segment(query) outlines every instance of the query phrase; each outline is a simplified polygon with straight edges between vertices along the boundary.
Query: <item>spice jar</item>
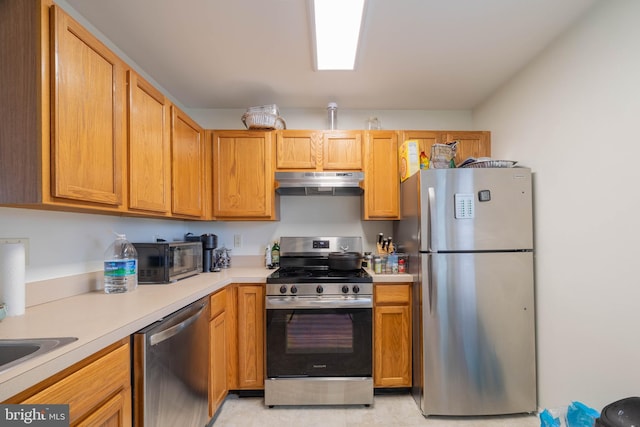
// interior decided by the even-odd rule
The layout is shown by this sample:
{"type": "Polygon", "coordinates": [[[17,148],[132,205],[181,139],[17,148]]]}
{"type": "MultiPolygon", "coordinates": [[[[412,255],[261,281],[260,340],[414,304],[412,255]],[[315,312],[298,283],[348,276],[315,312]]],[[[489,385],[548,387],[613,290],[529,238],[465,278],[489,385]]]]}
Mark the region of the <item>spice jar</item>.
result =
{"type": "Polygon", "coordinates": [[[381,258],[376,256],[376,257],[373,258],[374,269],[374,273],[379,274],[383,273],[382,272],[382,262],[381,258]]]}
{"type": "Polygon", "coordinates": [[[406,271],[406,267],[404,258],[400,258],[398,262],[398,273],[405,273],[406,271]]]}

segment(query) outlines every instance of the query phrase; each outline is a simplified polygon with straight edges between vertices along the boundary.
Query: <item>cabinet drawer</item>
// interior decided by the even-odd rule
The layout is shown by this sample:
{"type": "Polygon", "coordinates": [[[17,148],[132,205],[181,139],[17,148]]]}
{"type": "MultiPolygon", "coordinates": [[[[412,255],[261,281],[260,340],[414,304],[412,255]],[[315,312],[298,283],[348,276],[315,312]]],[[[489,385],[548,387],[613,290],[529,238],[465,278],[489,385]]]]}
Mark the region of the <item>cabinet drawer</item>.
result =
{"type": "Polygon", "coordinates": [[[223,289],[210,296],[210,319],[213,319],[221,313],[225,311],[226,303],[226,289],[223,289]]]}
{"type": "Polygon", "coordinates": [[[392,284],[384,285],[378,284],[374,286],[374,300],[376,305],[381,304],[388,304],[392,303],[397,304],[408,304],[410,301],[410,284],[392,284]]]}

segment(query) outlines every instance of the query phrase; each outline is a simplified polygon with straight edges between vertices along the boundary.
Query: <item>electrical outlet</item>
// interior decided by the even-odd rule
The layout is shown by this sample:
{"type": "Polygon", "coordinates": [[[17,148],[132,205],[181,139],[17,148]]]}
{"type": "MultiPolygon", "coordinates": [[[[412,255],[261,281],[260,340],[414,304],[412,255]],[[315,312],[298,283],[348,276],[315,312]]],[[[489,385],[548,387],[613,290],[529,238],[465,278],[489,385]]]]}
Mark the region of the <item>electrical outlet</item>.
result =
{"type": "Polygon", "coordinates": [[[238,234],[235,234],[234,237],[234,248],[241,248],[242,246],[242,235],[238,234]]]}
{"type": "Polygon", "coordinates": [[[4,238],[0,237],[0,244],[9,243],[21,243],[24,245],[25,251],[25,264],[29,266],[29,239],[27,238],[4,238]]]}

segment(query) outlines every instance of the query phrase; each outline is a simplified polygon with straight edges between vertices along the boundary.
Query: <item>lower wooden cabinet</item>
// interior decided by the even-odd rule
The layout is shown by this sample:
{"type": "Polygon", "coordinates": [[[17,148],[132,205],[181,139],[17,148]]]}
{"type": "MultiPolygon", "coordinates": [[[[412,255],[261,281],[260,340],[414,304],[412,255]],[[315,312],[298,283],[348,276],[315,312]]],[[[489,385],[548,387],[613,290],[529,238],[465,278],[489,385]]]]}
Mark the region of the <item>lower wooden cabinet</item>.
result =
{"type": "Polygon", "coordinates": [[[227,381],[227,376],[228,350],[227,329],[228,325],[226,320],[227,290],[223,289],[210,296],[210,311],[211,315],[209,328],[210,334],[210,360],[209,383],[209,415],[213,416],[225,398],[228,392],[227,381]]]}
{"type": "Polygon", "coordinates": [[[130,346],[127,338],[78,363],[19,394],[5,403],[24,404],[69,404],[70,426],[79,426],[130,427],[132,423],[131,403],[130,346]]]}
{"type": "Polygon", "coordinates": [[[386,388],[399,387],[411,387],[411,284],[374,284],[374,387],[386,388]]]}
{"type": "Polygon", "coordinates": [[[228,311],[230,315],[228,319],[230,325],[229,342],[228,385],[229,390],[259,390],[264,389],[264,368],[265,358],[264,354],[265,340],[265,293],[263,284],[235,284],[226,289],[232,291],[232,297],[229,301],[228,311]]]}

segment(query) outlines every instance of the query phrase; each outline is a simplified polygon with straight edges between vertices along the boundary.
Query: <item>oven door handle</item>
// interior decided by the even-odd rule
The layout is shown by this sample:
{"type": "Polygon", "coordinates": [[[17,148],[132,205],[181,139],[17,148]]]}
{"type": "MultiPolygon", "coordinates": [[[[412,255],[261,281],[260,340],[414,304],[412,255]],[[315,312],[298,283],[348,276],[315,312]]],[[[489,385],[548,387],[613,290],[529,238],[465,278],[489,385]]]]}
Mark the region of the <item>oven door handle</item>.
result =
{"type": "Polygon", "coordinates": [[[372,308],[373,305],[371,296],[345,297],[340,296],[336,297],[301,297],[279,296],[267,296],[265,305],[266,309],[303,309],[326,308],[330,309],[339,308],[372,308]]]}

